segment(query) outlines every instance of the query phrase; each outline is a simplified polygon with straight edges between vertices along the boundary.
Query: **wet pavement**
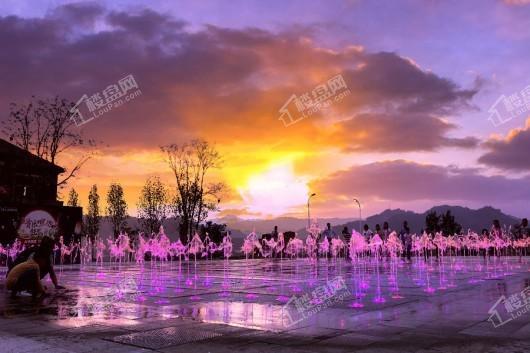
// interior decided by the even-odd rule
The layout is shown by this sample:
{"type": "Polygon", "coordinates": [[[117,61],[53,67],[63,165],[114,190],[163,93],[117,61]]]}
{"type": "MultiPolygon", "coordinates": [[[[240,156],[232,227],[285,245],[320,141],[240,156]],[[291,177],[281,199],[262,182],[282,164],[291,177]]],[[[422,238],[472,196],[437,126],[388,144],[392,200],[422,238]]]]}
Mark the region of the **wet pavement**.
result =
{"type": "Polygon", "coordinates": [[[485,260],[477,257],[447,257],[441,261],[431,258],[426,261],[414,259],[412,263],[385,260],[380,263],[364,260],[354,264],[341,260],[321,259],[317,265],[306,260],[254,260],[210,261],[132,264],[76,265],[55,268],[61,282],[67,290],[50,290],[49,296],[35,303],[26,294],[12,300],[5,289],[5,281],[0,279],[0,352],[212,352],[530,352],[530,302],[524,303],[525,296],[530,294],[530,259],[506,258],[485,260]]]}

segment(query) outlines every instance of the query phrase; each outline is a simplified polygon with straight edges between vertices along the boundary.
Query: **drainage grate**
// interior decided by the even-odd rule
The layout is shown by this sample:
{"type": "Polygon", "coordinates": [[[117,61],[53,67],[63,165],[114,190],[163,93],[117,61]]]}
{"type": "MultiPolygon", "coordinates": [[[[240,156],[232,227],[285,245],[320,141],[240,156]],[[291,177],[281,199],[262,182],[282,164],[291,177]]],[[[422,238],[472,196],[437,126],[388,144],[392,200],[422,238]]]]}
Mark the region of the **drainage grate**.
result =
{"type": "Polygon", "coordinates": [[[117,336],[112,339],[114,341],[120,343],[132,345],[144,348],[157,349],[194,342],[205,340],[223,335],[220,333],[204,330],[176,327],[168,327],[166,328],[153,330],[149,331],[117,336]]]}

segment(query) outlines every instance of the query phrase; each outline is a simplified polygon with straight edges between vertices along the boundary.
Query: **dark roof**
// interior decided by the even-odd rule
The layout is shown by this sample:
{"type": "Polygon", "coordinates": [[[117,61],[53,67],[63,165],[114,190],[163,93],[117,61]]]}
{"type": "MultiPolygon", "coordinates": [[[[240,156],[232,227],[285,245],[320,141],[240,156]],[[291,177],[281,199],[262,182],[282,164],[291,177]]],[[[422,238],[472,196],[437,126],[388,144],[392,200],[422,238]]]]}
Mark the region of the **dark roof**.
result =
{"type": "Polygon", "coordinates": [[[10,158],[14,158],[19,161],[26,161],[38,165],[42,168],[46,168],[52,170],[58,174],[65,172],[65,169],[52,163],[29,152],[17,146],[10,143],[4,139],[0,138],[0,158],[5,157],[10,158]]]}

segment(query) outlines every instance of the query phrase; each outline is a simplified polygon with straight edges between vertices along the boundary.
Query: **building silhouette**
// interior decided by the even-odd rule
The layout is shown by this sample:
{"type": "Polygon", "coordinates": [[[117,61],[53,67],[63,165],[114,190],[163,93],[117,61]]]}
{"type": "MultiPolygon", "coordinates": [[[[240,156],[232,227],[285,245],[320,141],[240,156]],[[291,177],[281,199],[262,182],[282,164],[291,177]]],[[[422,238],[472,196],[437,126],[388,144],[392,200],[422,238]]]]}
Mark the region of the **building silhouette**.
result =
{"type": "Polygon", "coordinates": [[[0,243],[9,244],[18,237],[26,242],[34,242],[46,235],[56,237],[63,236],[66,241],[70,241],[75,234],[80,232],[82,217],[82,207],[65,207],[62,202],[57,200],[57,185],[58,175],[64,172],[64,169],[0,138],[0,243]]]}

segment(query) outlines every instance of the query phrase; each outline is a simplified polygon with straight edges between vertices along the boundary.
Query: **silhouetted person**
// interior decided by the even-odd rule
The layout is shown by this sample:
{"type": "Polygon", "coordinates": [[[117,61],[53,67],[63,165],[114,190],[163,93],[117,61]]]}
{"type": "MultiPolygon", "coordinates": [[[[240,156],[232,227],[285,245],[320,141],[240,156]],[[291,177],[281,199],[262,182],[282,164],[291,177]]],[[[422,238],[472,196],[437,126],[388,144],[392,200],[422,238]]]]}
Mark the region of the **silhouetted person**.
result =
{"type": "MultiPolygon", "coordinates": [[[[484,228],[483,230],[482,228],[481,236],[483,240],[490,240],[490,233],[488,229],[484,228]]],[[[483,254],[484,260],[486,257],[486,255],[488,255],[490,251],[490,249],[489,247],[481,250],[483,254]]]]}
{"type": "Polygon", "coordinates": [[[503,235],[501,226],[499,220],[495,219],[493,222],[491,232],[491,237],[495,239],[496,238],[503,238],[503,235]]]}
{"type": "MultiPolygon", "coordinates": [[[[381,227],[379,224],[376,224],[375,229],[374,236],[377,235],[381,240],[383,239],[381,227]]],[[[379,253],[378,256],[382,256],[383,252],[382,251],[382,246],[380,247],[378,247],[376,251],[379,253]]]]}
{"type": "Polygon", "coordinates": [[[351,233],[346,225],[344,227],[341,233],[344,240],[345,245],[346,245],[343,251],[345,252],[345,257],[347,258],[349,255],[349,251],[348,251],[351,238],[351,233]]]}
{"type": "Polygon", "coordinates": [[[403,244],[404,250],[406,256],[408,261],[411,261],[412,245],[412,237],[410,233],[410,229],[407,221],[404,221],[402,230],[400,232],[400,238],[403,244]]]}
{"type": "MultiPolygon", "coordinates": [[[[500,239],[504,239],[504,236],[499,220],[495,219],[492,224],[492,229],[491,227],[490,235],[493,241],[495,241],[500,239]]],[[[499,249],[498,246],[493,246],[493,251],[496,256],[500,256],[501,254],[502,249],[499,249]]]]}
{"type": "Polygon", "coordinates": [[[363,228],[363,235],[365,239],[365,240],[369,241],[372,237],[373,236],[373,232],[370,229],[368,224],[365,224],[363,228]]]}
{"type": "Polygon", "coordinates": [[[382,240],[387,241],[389,236],[391,232],[388,222],[385,221],[383,224],[383,228],[381,236],[382,240]]]}
{"type": "Polygon", "coordinates": [[[327,223],[326,228],[322,234],[323,236],[327,238],[330,243],[332,241],[330,240],[336,236],[336,234],[331,228],[331,224],[329,223],[327,223]]]}
{"type": "Polygon", "coordinates": [[[272,232],[271,233],[271,238],[275,240],[276,241],[278,241],[278,226],[274,226],[274,228],[272,232]]]}
{"type": "Polygon", "coordinates": [[[342,235],[347,246],[350,242],[351,238],[351,233],[348,229],[347,226],[345,226],[342,231],[342,235]]]}

